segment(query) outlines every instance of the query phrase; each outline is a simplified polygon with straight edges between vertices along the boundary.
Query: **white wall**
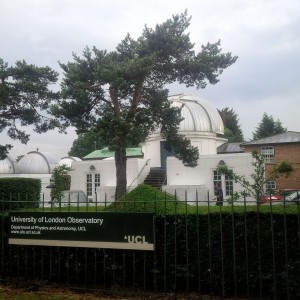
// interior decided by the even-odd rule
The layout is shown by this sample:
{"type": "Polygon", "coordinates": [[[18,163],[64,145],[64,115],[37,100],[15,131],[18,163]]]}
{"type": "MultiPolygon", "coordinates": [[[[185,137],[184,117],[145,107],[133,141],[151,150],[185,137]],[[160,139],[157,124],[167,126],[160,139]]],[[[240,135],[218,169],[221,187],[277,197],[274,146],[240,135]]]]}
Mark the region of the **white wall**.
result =
{"type": "Polygon", "coordinates": [[[199,185],[203,184],[200,173],[200,169],[199,164],[197,167],[193,168],[185,167],[181,161],[174,157],[168,157],[167,160],[167,179],[168,185],[199,185]]]}
{"type": "MultiPolygon", "coordinates": [[[[253,173],[253,168],[252,164],[253,160],[251,153],[240,153],[236,154],[221,154],[213,156],[200,157],[199,163],[203,179],[203,183],[207,186],[212,195],[214,190],[213,181],[213,172],[216,168],[219,162],[223,160],[229,168],[233,170],[237,174],[246,176],[246,180],[252,181],[251,180],[250,174],[253,173]]],[[[234,190],[239,191],[241,188],[239,184],[234,183],[234,190]]]]}
{"type": "Polygon", "coordinates": [[[202,185],[167,185],[162,187],[162,190],[170,194],[175,195],[177,196],[179,200],[183,201],[187,201],[187,204],[194,205],[196,204],[196,201],[198,201],[198,205],[207,205],[207,191],[208,193],[206,186],[202,185]]]}
{"type": "MultiPolygon", "coordinates": [[[[201,136],[199,133],[183,132],[182,134],[186,137],[190,139],[192,145],[198,147],[200,155],[217,155],[217,147],[228,141],[223,138],[219,138],[214,134],[201,132],[201,136]]],[[[144,154],[144,157],[150,159],[150,163],[151,167],[161,167],[160,147],[160,143],[162,140],[158,134],[154,134],[145,143],[142,147],[142,150],[144,154]]]]}
{"type": "MultiPolygon", "coordinates": [[[[104,160],[92,160],[77,162],[73,162],[71,168],[72,168],[71,177],[71,190],[83,190],[86,194],[86,174],[100,174],[100,187],[97,188],[97,199],[104,199],[105,195],[109,199],[114,198],[116,183],[116,170],[115,163],[114,159],[108,159],[104,160]],[[94,168],[90,169],[92,165],[94,168]]],[[[132,189],[142,182],[143,182],[145,178],[149,172],[150,168],[149,161],[145,159],[139,158],[128,158],[127,161],[127,186],[132,189]]],[[[94,199],[95,197],[94,193],[93,195],[94,199]]]]}
{"type": "Polygon", "coordinates": [[[156,134],[152,139],[152,137],[147,140],[142,146],[142,150],[144,154],[144,158],[146,159],[150,159],[150,166],[153,167],[159,167],[161,166],[160,155],[160,144],[161,138],[160,140],[159,135],[156,134]]]}
{"type": "Polygon", "coordinates": [[[208,133],[201,132],[200,136],[199,133],[194,133],[192,134],[188,132],[184,133],[185,137],[186,137],[191,140],[191,144],[194,146],[198,147],[200,156],[201,155],[216,155],[217,153],[217,147],[226,142],[227,142],[227,139],[217,137],[216,134],[208,133]]]}
{"type": "MultiPolygon", "coordinates": [[[[168,157],[167,162],[167,185],[163,189],[172,194],[174,194],[176,188],[178,196],[181,195],[179,199],[184,200],[183,196],[185,188],[187,192],[195,202],[196,199],[196,189],[198,192],[198,196],[202,199],[207,199],[207,193],[212,196],[214,193],[213,178],[213,173],[221,159],[223,160],[229,168],[233,170],[236,174],[245,175],[247,180],[251,181],[250,173],[253,173],[253,167],[251,164],[253,160],[251,153],[241,153],[237,154],[231,154],[209,155],[201,155],[197,166],[193,168],[185,167],[179,160],[174,157],[168,157]]],[[[234,183],[234,191],[241,191],[241,185],[234,183]]]]}

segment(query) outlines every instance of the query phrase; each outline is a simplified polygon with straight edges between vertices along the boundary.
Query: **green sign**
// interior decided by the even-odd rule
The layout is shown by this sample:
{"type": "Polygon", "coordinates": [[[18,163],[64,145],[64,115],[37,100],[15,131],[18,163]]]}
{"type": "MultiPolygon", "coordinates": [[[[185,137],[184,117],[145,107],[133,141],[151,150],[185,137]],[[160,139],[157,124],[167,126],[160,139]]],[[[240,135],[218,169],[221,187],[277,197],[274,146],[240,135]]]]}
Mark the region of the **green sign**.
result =
{"type": "Polygon", "coordinates": [[[83,247],[98,248],[126,249],[141,250],[154,250],[154,217],[152,213],[127,213],[97,212],[93,213],[87,212],[83,213],[77,212],[15,212],[9,214],[10,223],[9,244],[30,245],[53,246],[83,247]]]}

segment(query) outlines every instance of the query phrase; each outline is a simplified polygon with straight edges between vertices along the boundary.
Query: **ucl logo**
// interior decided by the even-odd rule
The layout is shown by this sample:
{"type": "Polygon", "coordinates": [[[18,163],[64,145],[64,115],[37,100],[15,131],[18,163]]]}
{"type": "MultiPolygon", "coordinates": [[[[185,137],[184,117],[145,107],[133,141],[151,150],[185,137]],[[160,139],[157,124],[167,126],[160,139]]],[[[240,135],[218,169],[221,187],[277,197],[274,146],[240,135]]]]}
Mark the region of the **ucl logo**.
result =
{"type": "Polygon", "coordinates": [[[139,244],[148,244],[147,240],[146,242],[146,238],[145,236],[135,235],[137,236],[131,235],[127,235],[129,236],[125,236],[124,239],[127,240],[128,243],[139,244]]]}

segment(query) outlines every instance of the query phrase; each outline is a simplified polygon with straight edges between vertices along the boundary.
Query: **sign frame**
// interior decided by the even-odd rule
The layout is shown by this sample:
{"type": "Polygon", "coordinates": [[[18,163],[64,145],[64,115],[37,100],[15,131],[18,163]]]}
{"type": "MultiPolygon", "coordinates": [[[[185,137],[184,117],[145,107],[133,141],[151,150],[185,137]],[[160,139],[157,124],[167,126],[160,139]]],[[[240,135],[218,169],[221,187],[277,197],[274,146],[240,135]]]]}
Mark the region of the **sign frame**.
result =
{"type": "Polygon", "coordinates": [[[155,251],[155,218],[153,213],[109,212],[11,212],[9,215],[9,238],[8,243],[12,245],[60,246],[65,247],[77,247],[140,250],[155,251]]]}

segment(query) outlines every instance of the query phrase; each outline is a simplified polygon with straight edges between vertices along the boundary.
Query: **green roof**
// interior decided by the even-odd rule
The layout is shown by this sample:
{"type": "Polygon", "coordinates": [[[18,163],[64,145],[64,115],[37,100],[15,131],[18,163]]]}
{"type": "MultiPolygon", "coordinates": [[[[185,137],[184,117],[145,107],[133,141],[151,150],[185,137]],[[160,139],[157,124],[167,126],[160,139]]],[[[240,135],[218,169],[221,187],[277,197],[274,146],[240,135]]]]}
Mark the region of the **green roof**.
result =
{"type": "MultiPolygon", "coordinates": [[[[108,149],[109,148],[105,148],[103,149],[94,151],[84,157],[83,156],[83,160],[96,159],[102,159],[112,157],[114,157],[115,152],[108,149]]],[[[135,148],[127,148],[126,151],[126,157],[143,157],[142,147],[137,147],[135,148]]]]}

